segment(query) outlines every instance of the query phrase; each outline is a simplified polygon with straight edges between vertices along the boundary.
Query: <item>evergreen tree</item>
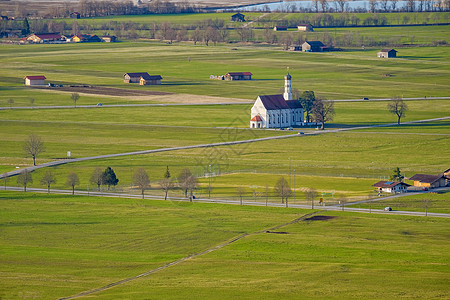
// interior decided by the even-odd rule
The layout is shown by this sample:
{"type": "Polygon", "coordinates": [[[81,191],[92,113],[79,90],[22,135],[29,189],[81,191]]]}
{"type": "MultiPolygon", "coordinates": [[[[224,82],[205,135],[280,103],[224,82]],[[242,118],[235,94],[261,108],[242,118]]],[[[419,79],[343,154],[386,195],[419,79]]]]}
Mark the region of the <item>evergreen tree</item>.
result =
{"type": "Polygon", "coordinates": [[[30,28],[29,23],[27,18],[25,18],[23,22],[23,27],[21,31],[22,35],[26,35],[30,34],[30,28]]]}
{"type": "Polygon", "coordinates": [[[164,178],[168,178],[167,179],[171,177],[171,176],[168,166],[166,167],[166,171],[164,175],[164,178]]]}
{"type": "Polygon", "coordinates": [[[111,186],[115,186],[118,184],[119,180],[117,178],[115,173],[111,167],[107,167],[103,173],[102,180],[102,182],[103,184],[108,186],[108,191],[110,187],[111,186]]]}
{"type": "Polygon", "coordinates": [[[402,182],[404,178],[404,177],[401,173],[401,171],[398,166],[397,168],[393,170],[394,174],[389,178],[393,181],[395,181],[402,182]]]}

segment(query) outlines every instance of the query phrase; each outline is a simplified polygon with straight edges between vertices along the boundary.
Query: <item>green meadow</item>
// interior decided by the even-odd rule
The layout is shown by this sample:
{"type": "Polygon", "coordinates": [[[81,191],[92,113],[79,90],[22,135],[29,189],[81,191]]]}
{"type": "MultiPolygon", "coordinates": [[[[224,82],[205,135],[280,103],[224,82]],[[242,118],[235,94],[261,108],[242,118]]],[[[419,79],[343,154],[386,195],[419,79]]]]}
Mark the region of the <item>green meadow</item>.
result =
{"type": "Polygon", "coordinates": [[[92,295],[102,299],[148,299],[149,294],[158,299],[218,299],[229,298],[252,299],[298,299],[299,295],[306,298],[357,299],[366,298],[389,299],[400,297],[407,298],[447,298],[449,250],[448,222],[444,219],[335,212],[320,212],[318,220],[303,221],[273,230],[284,234],[265,233],[267,229],[293,220],[311,211],[281,208],[275,208],[109,198],[51,195],[1,191],[0,196],[1,218],[0,255],[1,277],[0,296],[5,299],[33,298],[38,299],[52,299],[70,296],[140,274],[186,256],[209,249],[244,234],[251,234],[218,250],[191,259],[147,276],[92,295]]]}

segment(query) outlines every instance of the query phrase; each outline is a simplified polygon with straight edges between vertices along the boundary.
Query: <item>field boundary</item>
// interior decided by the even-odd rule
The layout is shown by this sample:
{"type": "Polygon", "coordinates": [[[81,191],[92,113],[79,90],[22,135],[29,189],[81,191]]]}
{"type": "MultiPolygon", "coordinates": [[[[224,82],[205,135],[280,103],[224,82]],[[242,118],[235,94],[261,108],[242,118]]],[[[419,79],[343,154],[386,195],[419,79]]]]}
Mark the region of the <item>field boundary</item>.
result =
{"type": "Polygon", "coordinates": [[[149,275],[154,273],[165,269],[183,262],[189,259],[204,255],[209,253],[220,249],[227,246],[248,236],[264,233],[271,231],[290,225],[297,223],[323,211],[317,211],[315,212],[309,213],[302,216],[291,221],[278,225],[258,231],[251,233],[247,233],[240,235],[218,245],[198,253],[192,254],[159,267],[140,274],[135,276],[131,277],[94,289],[82,292],[75,295],[61,298],[58,300],[63,300],[74,299],[85,296],[90,295],[94,293],[100,292],[126,283],[149,275]]]}

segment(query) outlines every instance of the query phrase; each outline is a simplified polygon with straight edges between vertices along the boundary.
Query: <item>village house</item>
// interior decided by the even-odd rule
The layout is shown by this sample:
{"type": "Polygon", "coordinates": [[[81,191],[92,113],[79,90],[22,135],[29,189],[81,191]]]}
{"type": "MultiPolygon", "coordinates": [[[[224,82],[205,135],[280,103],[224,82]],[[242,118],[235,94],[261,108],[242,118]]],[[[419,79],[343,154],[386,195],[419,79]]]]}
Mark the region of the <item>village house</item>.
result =
{"type": "Polygon", "coordinates": [[[240,13],[237,13],[231,16],[231,21],[236,22],[245,22],[245,15],[244,15],[240,13]]]}
{"type": "Polygon", "coordinates": [[[159,75],[150,75],[146,74],[141,76],[139,82],[140,85],[161,85],[161,83],[162,77],[159,75]]]}
{"type": "Polygon", "coordinates": [[[421,174],[417,174],[413,176],[408,179],[414,181],[414,186],[416,187],[429,188],[435,188],[442,187],[447,185],[446,179],[443,174],[433,175],[421,174]]]}
{"type": "Polygon", "coordinates": [[[302,44],[302,51],[305,52],[323,52],[326,47],[322,42],[318,41],[307,41],[302,44]]]}
{"type": "Polygon", "coordinates": [[[102,42],[102,38],[101,40],[97,35],[84,34],[82,35],[75,35],[70,38],[70,42],[76,42],[74,43],[85,42],[102,42]]]}
{"type": "Polygon", "coordinates": [[[313,31],[313,26],[310,24],[301,24],[297,26],[299,32],[300,31],[309,32],[313,32],[314,30],[313,31]]]}
{"type": "Polygon", "coordinates": [[[304,121],[304,111],[302,106],[298,100],[293,100],[293,97],[291,87],[291,77],[288,73],[285,77],[285,91],[283,95],[280,94],[276,95],[262,95],[257,98],[251,110],[250,128],[276,128],[289,127],[301,125],[304,121]]]}
{"type": "Polygon", "coordinates": [[[450,168],[446,170],[446,172],[445,170],[443,174],[446,180],[446,185],[450,185],[450,168]]]}
{"type": "Polygon", "coordinates": [[[45,81],[46,77],[42,75],[38,75],[40,76],[26,76],[24,77],[26,86],[30,86],[45,85],[45,81]]]}
{"type": "Polygon", "coordinates": [[[276,31],[287,31],[287,26],[275,26],[273,30],[276,31]]]}
{"type": "Polygon", "coordinates": [[[31,43],[49,43],[62,42],[62,36],[58,33],[35,33],[37,34],[32,34],[27,37],[26,40],[31,43]]]}
{"type": "Polygon", "coordinates": [[[382,58],[395,58],[396,56],[397,51],[393,49],[384,49],[377,53],[377,57],[382,58]]]}
{"type": "Polygon", "coordinates": [[[226,74],[225,73],[224,78],[226,80],[251,80],[253,74],[250,72],[230,72],[226,74]]]}
{"type": "Polygon", "coordinates": [[[291,46],[290,46],[288,50],[291,51],[302,51],[302,46],[300,45],[293,45],[291,46]]]}
{"type": "Polygon", "coordinates": [[[402,182],[388,181],[379,181],[372,186],[378,190],[378,192],[395,193],[400,193],[407,192],[407,188],[411,185],[402,182]]]}

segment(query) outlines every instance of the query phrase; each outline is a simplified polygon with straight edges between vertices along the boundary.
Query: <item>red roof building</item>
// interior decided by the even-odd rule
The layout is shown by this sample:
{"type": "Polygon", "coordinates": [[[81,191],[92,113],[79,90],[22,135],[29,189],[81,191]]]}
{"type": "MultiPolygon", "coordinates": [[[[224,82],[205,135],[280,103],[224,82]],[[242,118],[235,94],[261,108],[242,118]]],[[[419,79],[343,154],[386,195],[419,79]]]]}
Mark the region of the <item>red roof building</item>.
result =
{"type": "Polygon", "coordinates": [[[39,76],[26,76],[24,77],[25,83],[25,85],[30,86],[41,85],[45,85],[45,81],[46,77],[42,75],[37,75],[39,76]]]}
{"type": "Polygon", "coordinates": [[[379,181],[373,185],[379,192],[396,193],[407,192],[407,188],[411,185],[402,182],[388,181],[379,181]]]}

